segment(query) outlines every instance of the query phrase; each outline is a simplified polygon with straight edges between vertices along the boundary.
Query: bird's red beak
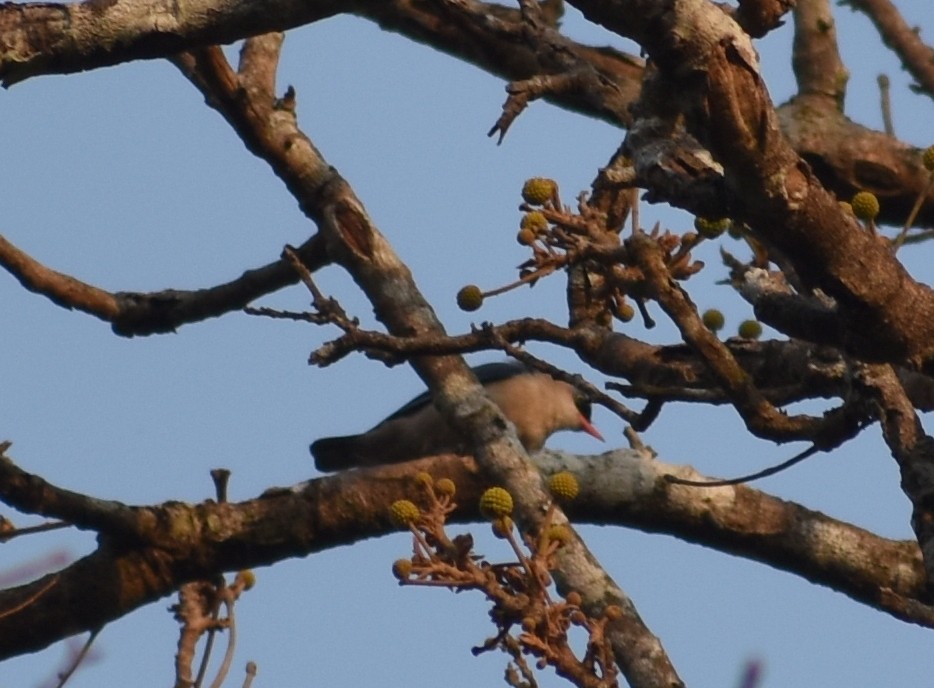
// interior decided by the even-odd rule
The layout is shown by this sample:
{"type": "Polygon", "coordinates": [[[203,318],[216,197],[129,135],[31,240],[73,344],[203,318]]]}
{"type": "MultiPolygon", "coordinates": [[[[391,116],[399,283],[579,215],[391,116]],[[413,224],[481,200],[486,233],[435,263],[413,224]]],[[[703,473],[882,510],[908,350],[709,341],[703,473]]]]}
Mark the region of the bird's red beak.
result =
{"type": "Polygon", "coordinates": [[[594,437],[602,442],[605,442],[604,438],[598,430],[582,415],[580,416],[581,430],[594,437]]]}

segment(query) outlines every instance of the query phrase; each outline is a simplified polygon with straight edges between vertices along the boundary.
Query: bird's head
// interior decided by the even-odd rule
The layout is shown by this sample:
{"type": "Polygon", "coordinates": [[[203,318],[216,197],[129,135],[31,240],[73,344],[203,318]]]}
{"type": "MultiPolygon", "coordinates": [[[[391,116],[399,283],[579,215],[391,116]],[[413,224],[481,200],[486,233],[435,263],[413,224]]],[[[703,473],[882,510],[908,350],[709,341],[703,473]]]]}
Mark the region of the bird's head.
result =
{"type": "Polygon", "coordinates": [[[508,419],[514,423],[520,440],[528,451],[539,451],[550,435],[561,430],[583,431],[602,441],[603,437],[591,422],[591,404],[589,399],[573,386],[566,382],[557,380],[546,374],[515,367],[515,373],[510,376],[486,385],[487,393],[499,406],[508,419]]]}
{"type": "Polygon", "coordinates": [[[576,418],[577,426],[570,428],[583,431],[601,441],[605,441],[601,434],[591,422],[592,406],[591,400],[575,389],[573,393],[573,398],[574,404],[578,417],[576,418]]]}

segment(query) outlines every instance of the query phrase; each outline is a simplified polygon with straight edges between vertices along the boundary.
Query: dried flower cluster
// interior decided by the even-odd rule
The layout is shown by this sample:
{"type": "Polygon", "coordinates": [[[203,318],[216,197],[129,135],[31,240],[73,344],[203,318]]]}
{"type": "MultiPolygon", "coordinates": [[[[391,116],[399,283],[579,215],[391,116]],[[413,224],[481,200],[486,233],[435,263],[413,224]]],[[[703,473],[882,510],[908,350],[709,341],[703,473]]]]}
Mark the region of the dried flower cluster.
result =
{"type": "MultiPolygon", "coordinates": [[[[620,244],[618,232],[607,229],[607,216],[590,205],[585,195],[579,196],[577,213],[562,204],[557,183],[551,179],[536,177],[526,180],[522,190],[523,203],[519,206],[523,214],[516,240],[531,249],[533,256],[519,266],[519,279],[511,284],[485,292],[475,285],[467,285],[457,293],[457,306],[466,311],[474,311],[481,307],[485,299],[527,284],[533,286],[539,279],[566,268],[586,262],[589,271],[600,276],[601,294],[593,295],[606,305],[607,313],[625,323],[635,316],[635,309],[626,297],[635,299],[645,318],[646,314],[642,307],[644,278],[639,269],[629,265],[626,251],[620,244]]],[[[692,232],[681,236],[666,231],[662,234],[657,226],[651,234],[665,253],[667,266],[674,279],[684,280],[702,269],[704,263],[692,260],[690,251],[700,240],[700,235],[692,232]]],[[[725,230],[726,221],[719,221],[725,230]]]]}
{"type": "MultiPolygon", "coordinates": [[[[600,618],[589,617],[581,608],[581,596],[573,591],[563,599],[553,599],[549,591],[552,582],[550,572],[555,566],[558,552],[575,537],[567,525],[555,522],[556,509],[553,504],[544,518],[539,534],[523,537],[525,548],[517,540],[512,519],[513,499],[508,491],[500,487],[491,487],[482,494],[479,511],[491,521],[494,535],[509,542],[517,557],[517,562],[494,564],[473,553],[473,538],[468,533],[449,538],[444,527],[447,516],[455,509],[453,483],[448,479],[433,480],[427,473],[418,473],[416,482],[425,498],[421,509],[411,500],[399,500],[392,505],[390,513],[395,523],[408,527],[413,533],[413,557],[395,561],[392,569],[400,584],[445,587],[458,591],[475,590],[483,591],[492,605],[490,616],[498,632],[474,650],[475,655],[499,647],[513,658],[505,677],[511,685],[537,686],[526,656],[533,656],[538,670],[549,666],[576,685],[589,688],[609,688],[617,685],[617,670],[605,632],[607,623],[618,617],[621,610],[610,605],[600,618]],[[579,658],[569,644],[568,633],[572,627],[579,627],[589,636],[584,657],[579,658]]],[[[578,494],[579,487],[573,475],[565,472],[551,476],[549,489],[556,501],[570,501],[578,494]]]]}
{"type": "Polygon", "coordinates": [[[203,685],[215,635],[219,631],[228,631],[228,642],[224,658],[211,685],[220,686],[228,674],[236,645],[236,625],[234,607],[241,594],[255,586],[256,577],[252,570],[244,570],[237,573],[234,580],[229,586],[221,576],[215,581],[194,581],[181,586],[179,590],[179,602],[170,608],[181,627],[176,658],[176,686],[199,686],[203,685]],[[198,641],[206,635],[207,639],[197,675],[192,672],[198,641]],[[226,608],[226,617],[220,615],[221,607],[226,608]]]}

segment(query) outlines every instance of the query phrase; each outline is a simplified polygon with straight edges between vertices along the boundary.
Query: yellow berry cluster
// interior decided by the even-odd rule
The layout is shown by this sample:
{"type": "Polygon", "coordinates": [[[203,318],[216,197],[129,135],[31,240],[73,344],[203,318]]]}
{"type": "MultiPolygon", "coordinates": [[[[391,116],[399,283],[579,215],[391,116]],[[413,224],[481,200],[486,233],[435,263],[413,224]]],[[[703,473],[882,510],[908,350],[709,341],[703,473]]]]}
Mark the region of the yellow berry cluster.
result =
{"type": "Polygon", "coordinates": [[[468,285],[459,290],[456,298],[458,306],[463,310],[469,312],[476,311],[482,306],[484,297],[482,292],[478,286],[474,285],[468,285]]]}
{"type": "Polygon", "coordinates": [[[729,229],[733,222],[728,218],[718,218],[714,219],[703,217],[695,217],[694,226],[700,236],[709,239],[717,238],[729,229]]]}
{"type": "Polygon", "coordinates": [[[421,513],[418,507],[410,500],[397,500],[390,506],[390,514],[394,523],[401,526],[409,526],[415,523],[419,518],[421,513]]]}
{"type": "Polygon", "coordinates": [[[880,205],[878,199],[872,192],[862,191],[855,194],[850,203],[855,216],[860,219],[866,221],[872,221],[878,216],[880,209],[880,205]]]}
{"type": "Polygon", "coordinates": [[[527,180],[524,184],[521,192],[523,200],[531,205],[543,205],[554,197],[557,191],[557,183],[551,179],[539,177],[535,177],[527,180]]]}
{"type": "Polygon", "coordinates": [[[479,504],[480,513],[485,517],[492,520],[492,519],[505,516],[510,516],[513,510],[513,500],[511,494],[503,488],[499,487],[491,487],[482,494],[479,504]]]}

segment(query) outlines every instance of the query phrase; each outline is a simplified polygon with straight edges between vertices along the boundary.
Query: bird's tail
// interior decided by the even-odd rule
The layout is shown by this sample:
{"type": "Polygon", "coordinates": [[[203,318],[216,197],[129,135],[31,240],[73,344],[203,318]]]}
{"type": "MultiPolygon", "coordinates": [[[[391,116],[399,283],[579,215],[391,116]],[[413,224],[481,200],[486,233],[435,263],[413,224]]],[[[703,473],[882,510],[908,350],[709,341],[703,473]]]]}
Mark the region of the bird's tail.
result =
{"type": "Polygon", "coordinates": [[[341,437],[330,437],[317,440],[310,445],[310,451],[314,459],[316,469],[321,472],[334,472],[355,467],[360,464],[356,456],[359,436],[343,436],[341,437]]]}

